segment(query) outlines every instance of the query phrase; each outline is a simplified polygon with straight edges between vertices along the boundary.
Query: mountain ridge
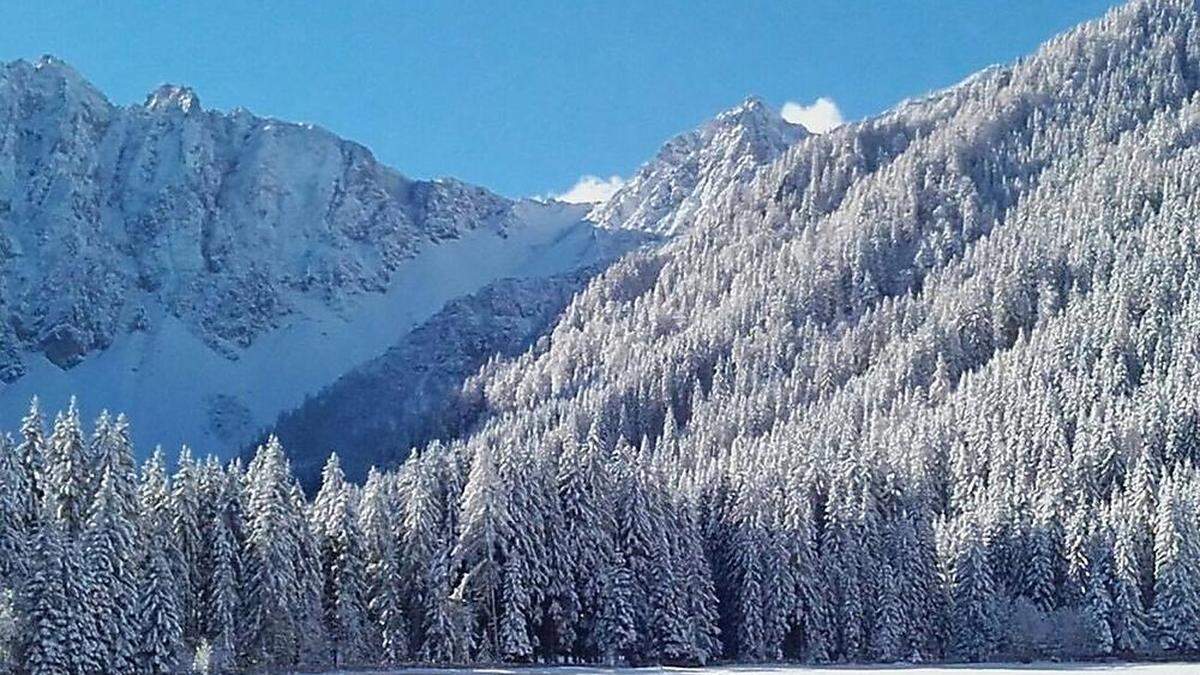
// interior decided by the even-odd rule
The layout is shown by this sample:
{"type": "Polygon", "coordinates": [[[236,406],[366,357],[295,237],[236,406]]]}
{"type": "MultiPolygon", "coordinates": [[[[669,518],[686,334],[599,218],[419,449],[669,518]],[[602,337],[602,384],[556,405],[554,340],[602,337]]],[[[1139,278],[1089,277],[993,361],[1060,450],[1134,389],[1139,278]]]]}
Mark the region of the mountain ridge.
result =
{"type": "MultiPolygon", "coordinates": [[[[207,449],[235,449],[288,409],[344,374],[310,362],[278,365],[280,377],[270,377],[272,350],[315,349],[315,335],[327,334],[346,351],[322,357],[345,372],[377,355],[448,302],[504,277],[563,274],[615,258],[647,236],[669,235],[648,221],[601,225],[584,218],[591,206],[509,199],[453,179],[413,180],[376,160],[369,149],[316,126],[257,116],[241,108],[227,112],[205,109],[194,89],[167,83],[150,91],[141,104],[115,105],[68,63],[47,56],[0,66],[0,318],[0,412],[18,413],[35,393],[56,407],[74,393],[158,422],[134,428],[139,445],[193,443],[207,449]],[[471,259],[488,250],[500,256],[462,275],[440,250],[448,247],[471,259]],[[359,345],[349,329],[370,320],[364,312],[380,312],[374,323],[393,325],[390,338],[371,328],[359,345]],[[180,398],[174,381],[198,383],[196,394],[180,398]],[[204,410],[201,421],[177,419],[185,408],[204,410]],[[422,309],[418,314],[404,309],[405,293],[422,309]],[[285,383],[298,389],[289,396],[278,390],[285,383]],[[162,402],[172,400],[180,412],[172,413],[162,402]]],[[[723,171],[750,172],[797,132],[758,101],[750,100],[702,126],[672,159],[703,168],[710,182],[723,171]]],[[[678,189],[655,207],[662,218],[688,207],[687,190],[678,189]]]]}

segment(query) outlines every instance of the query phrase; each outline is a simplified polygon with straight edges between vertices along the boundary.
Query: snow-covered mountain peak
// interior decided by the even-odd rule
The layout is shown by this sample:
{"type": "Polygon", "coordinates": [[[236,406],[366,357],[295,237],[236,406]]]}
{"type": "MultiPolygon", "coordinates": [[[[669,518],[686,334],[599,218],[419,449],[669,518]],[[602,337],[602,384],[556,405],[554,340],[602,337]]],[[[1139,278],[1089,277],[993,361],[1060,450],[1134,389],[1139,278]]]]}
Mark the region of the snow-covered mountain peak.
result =
{"type": "Polygon", "coordinates": [[[742,127],[749,130],[780,130],[799,126],[785,120],[761,98],[757,96],[749,96],[739,105],[721,112],[710,122],[705,126],[742,127]]]}
{"type": "Polygon", "coordinates": [[[201,110],[199,98],[191,87],[163,84],[146,96],[144,107],[153,111],[179,110],[185,113],[201,110]]]}
{"type": "Polygon", "coordinates": [[[739,105],[723,112],[698,128],[675,137],[666,143],[653,160],[644,165],[611,199],[597,207],[589,217],[604,228],[631,229],[665,235],[674,235],[686,231],[703,206],[714,204],[719,191],[740,189],[759,167],[774,160],[786,149],[809,134],[801,125],[789,123],[757,97],[749,97],[739,105]]]}
{"type": "Polygon", "coordinates": [[[33,62],[19,59],[0,66],[0,95],[8,99],[19,97],[26,106],[35,106],[49,110],[86,110],[94,114],[104,114],[113,107],[106,97],[70,65],[54,56],[44,55],[33,62]]]}
{"type": "Polygon", "coordinates": [[[749,95],[739,105],[721,112],[716,116],[714,120],[732,120],[742,118],[761,121],[769,120],[772,116],[772,110],[761,97],[754,95],[749,95]]]}
{"type": "Polygon", "coordinates": [[[780,149],[788,147],[798,140],[807,136],[811,133],[801,125],[787,121],[774,109],[768,106],[762,99],[752,96],[736,107],[719,114],[709,125],[709,135],[713,141],[723,142],[727,146],[737,146],[739,140],[743,144],[735,149],[747,151],[762,161],[772,161],[778,154],[780,149]]]}
{"type": "Polygon", "coordinates": [[[23,60],[19,60],[9,65],[17,65],[26,66],[36,73],[44,77],[52,77],[79,85],[91,86],[81,74],[68,63],[50,54],[44,54],[31,64],[23,60]]]}

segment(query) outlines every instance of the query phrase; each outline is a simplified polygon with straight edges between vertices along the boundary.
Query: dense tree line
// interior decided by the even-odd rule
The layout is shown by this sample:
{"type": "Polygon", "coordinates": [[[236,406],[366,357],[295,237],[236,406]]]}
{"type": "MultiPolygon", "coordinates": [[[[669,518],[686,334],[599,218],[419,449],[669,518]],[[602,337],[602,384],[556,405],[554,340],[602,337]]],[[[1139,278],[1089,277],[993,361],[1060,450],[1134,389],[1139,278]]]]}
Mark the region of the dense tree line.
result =
{"type": "Polygon", "coordinates": [[[33,672],[167,672],[200,664],[216,669],[425,662],[707,663],[715,660],[819,662],[1176,655],[1200,653],[1200,134],[1200,14],[1192,0],[1146,0],[1057,38],[1031,57],[862,123],[802,140],[776,162],[710,195],[688,233],[661,248],[628,255],[572,300],[550,335],[521,357],[491,361],[462,390],[462,417],[474,421],[460,439],[423,447],[401,465],[351,485],[333,456],[312,499],[299,488],[280,443],[269,440],[246,465],[155,453],[136,471],[125,419],[102,416],[87,435],[73,408],[47,425],[35,407],[0,453],[0,632],[9,662],[33,672]]]}

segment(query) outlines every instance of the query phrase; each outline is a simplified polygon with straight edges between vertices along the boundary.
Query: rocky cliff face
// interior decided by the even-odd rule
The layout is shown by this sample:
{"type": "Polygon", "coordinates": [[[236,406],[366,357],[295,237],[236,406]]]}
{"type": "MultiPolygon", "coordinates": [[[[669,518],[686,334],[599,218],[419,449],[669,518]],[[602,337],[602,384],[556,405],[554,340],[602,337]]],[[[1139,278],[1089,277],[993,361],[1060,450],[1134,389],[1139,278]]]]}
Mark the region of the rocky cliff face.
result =
{"type": "Polygon", "coordinates": [[[23,373],[21,351],[36,350],[61,367],[72,367],[90,353],[107,348],[123,331],[142,330],[156,305],[185,322],[208,345],[231,356],[299,310],[300,297],[336,305],[358,292],[385,290],[399,265],[429,244],[481,228],[502,232],[513,225],[513,201],[453,180],[416,182],[377,162],[368,150],[315,127],[262,118],[240,109],[229,114],[204,110],[194,91],[166,85],[151,93],[142,106],[116,107],[63,62],[45,57],[35,63],[17,61],[0,69],[0,304],[5,351],[0,372],[9,382],[23,373]]]}
{"type": "Polygon", "coordinates": [[[583,218],[588,207],[512,200],[454,180],[415,181],[378,162],[367,149],[316,127],[263,118],[240,109],[227,113],[204,109],[195,91],[165,84],[136,106],[116,106],[61,60],[45,57],[35,62],[18,61],[0,67],[0,411],[15,415],[35,393],[57,406],[70,395],[129,412],[140,423],[134,432],[139,445],[196,443],[204,450],[234,450],[270,421],[361,362],[376,356],[455,297],[473,292],[499,278],[561,274],[620,252],[623,245],[597,239],[583,218]]]}

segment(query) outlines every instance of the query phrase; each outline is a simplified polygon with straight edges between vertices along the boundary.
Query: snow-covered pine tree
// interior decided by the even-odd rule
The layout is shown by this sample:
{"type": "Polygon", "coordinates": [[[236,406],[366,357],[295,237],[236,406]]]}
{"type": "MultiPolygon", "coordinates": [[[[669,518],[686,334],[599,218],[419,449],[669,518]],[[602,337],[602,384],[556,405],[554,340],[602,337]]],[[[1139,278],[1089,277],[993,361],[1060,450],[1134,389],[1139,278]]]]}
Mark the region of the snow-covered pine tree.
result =
{"type": "Polygon", "coordinates": [[[1114,642],[1112,627],[1113,603],[1112,595],[1110,590],[1114,584],[1112,569],[1112,539],[1110,517],[1106,511],[1098,521],[1091,524],[1091,530],[1088,546],[1088,566],[1082,608],[1088,630],[1094,642],[1089,646],[1099,655],[1106,656],[1112,653],[1114,642]]]}
{"type": "Polygon", "coordinates": [[[403,512],[403,520],[399,545],[400,573],[406,593],[406,614],[411,632],[411,652],[423,660],[436,660],[430,655],[449,652],[452,639],[444,637],[449,627],[449,619],[443,612],[445,597],[439,597],[439,588],[449,583],[446,579],[447,571],[436,567],[440,552],[447,547],[450,534],[442,531],[443,518],[438,498],[437,476],[432,463],[415,454],[405,465],[408,486],[403,512]]]}
{"type": "Polygon", "coordinates": [[[363,488],[359,511],[359,526],[364,542],[366,596],[368,600],[367,613],[371,626],[369,642],[371,652],[379,655],[378,659],[383,665],[394,666],[406,660],[409,654],[410,638],[397,535],[398,525],[395,521],[395,509],[390,479],[372,467],[363,488]]]}
{"type": "Polygon", "coordinates": [[[331,454],[323,470],[321,487],[313,503],[309,516],[312,529],[316,536],[323,579],[322,610],[325,630],[330,644],[332,664],[336,667],[357,662],[363,655],[366,644],[367,616],[364,593],[366,557],[363,548],[363,537],[359,527],[352,494],[336,454],[331,454]]]}
{"type": "Polygon", "coordinates": [[[504,559],[501,570],[503,581],[500,603],[499,652],[501,658],[510,662],[525,662],[532,659],[538,646],[535,628],[548,579],[547,556],[544,549],[545,537],[544,506],[531,478],[534,468],[519,444],[504,444],[497,455],[497,477],[508,486],[506,503],[512,522],[505,533],[503,545],[504,559]]]}
{"type": "Polygon", "coordinates": [[[174,672],[180,665],[184,652],[182,616],[179,606],[178,582],[164,552],[165,547],[159,542],[151,541],[140,569],[138,609],[138,649],[136,657],[139,672],[159,674],[174,672]]]}
{"type": "MultiPolygon", "coordinates": [[[[783,659],[785,645],[795,619],[797,599],[794,572],[788,564],[790,557],[787,538],[780,525],[783,516],[777,511],[772,511],[766,516],[767,528],[763,552],[764,638],[765,652],[769,660],[783,659]]],[[[770,499],[780,500],[778,493],[772,492],[770,499]]]]}
{"type": "Polygon", "coordinates": [[[685,613],[688,618],[688,661],[703,665],[719,657],[721,650],[718,622],[718,604],[710,566],[703,549],[697,515],[692,501],[685,495],[677,507],[680,527],[676,534],[682,547],[681,575],[680,586],[684,595],[685,613]]]}
{"type": "Polygon", "coordinates": [[[817,531],[813,513],[814,503],[811,491],[815,480],[811,475],[812,469],[798,467],[790,472],[788,487],[784,496],[782,527],[786,533],[790,555],[788,563],[792,568],[792,579],[796,586],[793,592],[796,599],[791,624],[796,632],[794,653],[788,655],[799,657],[808,662],[822,663],[829,659],[831,647],[831,639],[826,596],[827,588],[818,569],[817,531]]]}
{"type": "Polygon", "coordinates": [[[905,656],[905,644],[907,619],[901,596],[901,584],[890,562],[884,560],[881,566],[872,614],[872,623],[870,653],[873,660],[887,663],[894,662],[905,656]]]}
{"type": "Polygon", "coordinates": [[[1154,527],[1154,592],[1151,616],[1159,647],[1167,652],[1180,652],[1194,649],[1200,634],[1200,581],[1197,575],[1198,553],[1194,517],[1189,517],[1188,500],[1178,474],[1173,473],[1163,477],[1158,495],[1154,527]]]}
{"type": "Polygon", "coordinates": [[[545,557],[544,565],[546,580],[542,593],[541,620],[538,632],[538,658],[552,662],[569,657],[577,636],[580,609],[578,592],[574,582],[571,554],[574,547],[567,540],[566,524],[558,491],[558,453],[547,451],[536,457],[537,465],[535,484],[540,493],[536,498],[542,506],[543,538],[541,549],[545,557]]]}
{"type": "Polygon", "coordinates": [[[644,566],[650,578],[646,581],[646,594],[649,610],[648,643],[650,648],[649,657],[663,663],[677,663],[687,661],[690,657],[691,633],[690,618],[684,596],[684,579],[679,575],[683,571],[681,543],[678,538],[680,531],[674,522],[675,518],[670,501],[663,492],[662,480],[644,454],[637,465],[638,475],[634,482],[645,495],[649,528],[646,550],[658,550],[657,557],[644,566]]]}
{"type": "Polygon", "coordinates": [[[604,579],[596,631],[596,640],[603,650],[602,658],[611,668],[628,659],[637,645],[638,640],[633,602],[633,588],[635,583],[619,545],[604,573],[604,579]]]}
{"type": "Polygon", "coordinates": [[[953,654],[968,661],[980,661],[990,656],[995,646],[999,627],[997,621],[995,588],[981,533],[977,524],[971,520],[959,524],[959,531],[953,534],[957,538],[950,582],[953,607],[952,621],[953,629],[953,654]]]}
{"type": "Polygon", "coordinates": [[[831,655],[850,660],[862,659],[865,646],[864,627],[867,614],[863,595],[862,564],[862,533],[857,523],[861,508],[860,486],[855,484],[854,474],[858,468],[843,458],[831,485],[827,508],[826,523],[821,542],[823,579],[828,588],[833,649],[831,655]]]}
{"type": "Polygon", "coordinates": [[[35,396],[31,402],[29,411],[22,420],[20,430],[20,440],[16,449],[26,487],[24,494],[25,512],[25,530],[31,537],[43,512],[43,482],[45,478],[45,468],[43,464],[47,452],[44,434],[44,422],[39,406],[38,400],[35,396]]]}
{"type": "Polygon", "coordinates": [[[202,639],[204,618],[201,614],[201,595],[203,591],[203,574],[204,544],[201,533],[200,484],[199,468],[189,447],[183,446],[180,451],[176,464],[176,469],[170,480],[169,513],[172,538],[177,550],[177,556],[171,561],[174,567],[174,576],[180,581],[179,592],[179,607],[183,623],[184,642],[193,647],[202,639]]]}
{"type": "Polygon", "coordinates": [[[503,582],[504,543],[512,524],[506,488],[500,483],[491,446],[483,446],[472,460],[469,476],[462,495],[461,532],[453,554],[455,568],[461,570],[453,596],[469,604],[475,614],[482,638],[477,645],[479,658],[486,662],[500,657],[499,633],[503,582]]]}
{"type": "Polygon", "coordinates": [[[238,577],[237,543],[227,523],[227,515],[220,510],[212,515],[210,523],[204,530],[209,558],[208,577],[204,579],[200,598],[205,627],[203,639],[210,645],[214,656],[213,661],[219,667],[229,667],[238,651],[240,637],[237,631],[237,617],[240,601],[238,577]]]}
{"type": "Polygon", "coordinates": [[[562,542],[567,547],[563,554],[563,561],[578,602],[578,617],[567,617],[576,640],[572,650],[574,654],[592,656],[598,653],[596,644],[585,628],[594,625],[599,605],[599,583],[595,571],[604,569],[614,548],[613,538],[614,524],[611,502],[605,497],[611,493],[607,473],[599,455],[599,423],[593,424],[595,443],[580,444],[571,427],[562,432],[561,449],[556,480],[563,521],[562,542]]]}
{"type": "Polygon", "coordinates": [[[57,526],[51,524],[38,528],[33,544],[31,575],[23,591],[25,598],[23,604],[29,609],[22,642],[23,669],[33,675],[58,675],[71,672],[71,645],[67,643],[68,635],[67,629],[73,607],[72,600],[66,596],[64,561],[63,534],[57,526]]]}
{"type": "Polygon", "coordinates": [[[132,458],[126,455],[127,449],[117,447],[108,449],[102,459],[99,487],[92,503],[84,536],[85,567],[90,576],[89,601],[94,610],[95,629],[103,647],[102,663],[118,672],[133,672],[138,668],[137,647],[141,640],[137,611],[139,603],[138,573],[141,553],[136,537],[134,479],[131,470],[132,458]]]}
{"type": "Polygon", "coordinates": [[[46,506],[44,512],[54,518],[63,528],[66,536],[75,538],[82,530],[91,497],[87,492],[90,480],[86,473],[87,467],[87,449],[75,400],[72,398],[66,414],[60,413],[56,418],[53,432],[47,442],[44,466],[44,479],[41,483],[46,506]]]}
{"type": "MultiPolygon", "coordinates": [[[[150,456],[142,465],[139,479],[138,494],[139,536],[145,541],[157,540],[168,544],[174,549],[170,513],[170,494],[165,455],[160,447],[156,447],[150,456]]],[[[172,551],[167,558],[178,555],[172,551]]]]}
{"type": "Polygon", "coordinates": [[[731,548],[732,558],[730,565],[736,580],[736,599],[737,635],[732,637],[735,641],[738,659],[754,662],[763,660],[765,656],[765,641],[763,621],[762,582],[762,563],[763,533],[758,525],[757,495],[744,489],[738,493],[737,513],[731,548]]]}
{"type": "Polygon", "coordinates": [[[99,489],[99,483],[101,479],[103,457],[107,451],[106,445],[112,430],[113,420],[107,410],[102,410],[98,417],[93,423],[91,436],[84,453],[84,468],[83,473],[86,479],[86,486],[85,493],[90,496],[94,496],[99,489]]]}
{"type": "Polygon", "coordinates": [[[26,505],[28,488],[15,445],[7,436],[0,434],[0,487],[0,536],[0,588],[11,589],[26,577],[27,565],[28,533],[26,527],[26,505]]]}
{"type": "Polygon", "coordinates": [[[426,602],[422,608],[423,639],[419,656],[420,660],[444,663],[463,663],[467,661],[475,647],[474,633],[475,615],[473,607],[452,591],[450,584],[450,570],[453,558],[449,543],[439,542],[433,548],[429,566],[426,571],[427,578],[423,585],[428,593],[426,602]]]}
{"type": "MultiPolygon", "coordinates": [[[[322,571],[320,546],[307,518],[307,501],[300,485],[291,474],[290,465],[285,463],[289,488],[288,510],[285,520],[288,525],[287,537],[292,543],[292,552],[296,574],[292,591],[295,599],[292,609],[297,624],[296,636],[315,636],[313,640],[295,640],[292,661],[297,664],[311,666],[321,661],[327,651],[327,636],[323,630],[323,615],[324,575],[322,571]]],[[[357,557],[361,563],[361,553],[357,557]]],[[[361,569],[358,576],[361,581],[361,569]]]]}
{"type": "Polygon", "coordinates": [[[101,619],[103,615],[102,603],[103,595],[96,587],[101,581],[91,567],[87,555],[83,533],[77,537],[64,539],[63,577],[64,593],[71,603],[63,631],[64,640],[69,644],[70,673],[95,673],[104,668],[107,655],[103,625],[101,619]]]}
{"type": "Polygon", "coordinates": [[[246,508],[243,591],[242,595],[245,637],[241,662],[248,666],[288,665],[298,661],[299,640],[311,641],[312,636],[299,633],[307,611],[304,598],[300,597],[301,571],[297,569],[299,544],[295,539],[291,478],[282,447],[272,436],[265,445],[260,446],[245,475],[246,508]]]}
{"type": "Polygon", "coordinates": [[[1114,530],[1112,556],[1113,560],[1112,621],[1113,642],[1114,652],[1127,655],[1140,652],[1146,647],[1149,637],[1148,617],[1142,596],[1141,584],[1142,574],[1139,568],[1141,561],[1136,549],[1135,523],[1131,522],[1130,514],[1126,511],[1125,500],[1120,492],[1112,498],[1112,526],[1114,530]]]}

